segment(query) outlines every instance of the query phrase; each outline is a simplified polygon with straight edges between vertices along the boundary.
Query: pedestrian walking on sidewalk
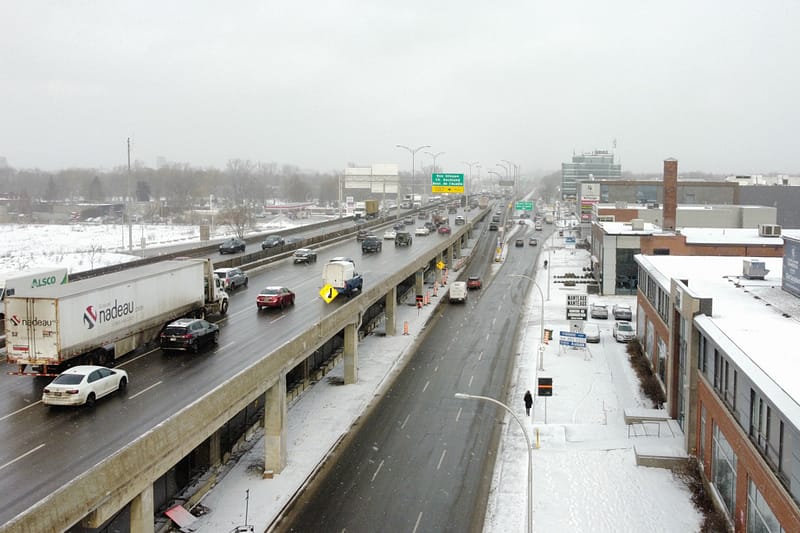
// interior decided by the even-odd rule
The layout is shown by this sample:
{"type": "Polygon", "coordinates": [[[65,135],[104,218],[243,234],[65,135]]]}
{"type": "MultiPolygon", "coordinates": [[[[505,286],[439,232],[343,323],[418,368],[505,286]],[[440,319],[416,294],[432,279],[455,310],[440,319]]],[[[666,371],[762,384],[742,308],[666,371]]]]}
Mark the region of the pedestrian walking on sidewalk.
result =
{"type": "Polygon", "coordinates": [[[526,416],[530,416],[530,410],[532,406],[533,403],[533,399],[530,390],[527,390],[524,396],[524,401],[526,412],[526,416]]]}

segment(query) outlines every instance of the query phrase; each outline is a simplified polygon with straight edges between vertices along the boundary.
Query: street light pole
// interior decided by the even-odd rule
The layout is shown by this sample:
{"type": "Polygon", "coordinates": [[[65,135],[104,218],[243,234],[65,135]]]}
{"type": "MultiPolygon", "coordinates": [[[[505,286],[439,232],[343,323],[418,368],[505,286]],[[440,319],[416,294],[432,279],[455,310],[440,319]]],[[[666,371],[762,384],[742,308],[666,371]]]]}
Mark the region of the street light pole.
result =
{"type": "Polygon", "coordinates": [[[469,169],[469,174],[468,179],[467,186],[465,190],[466,194],[465,193],[467,204],[465,211],[465,213],[468,213],[470,200],[470,195],[472,187],[472,167],[481,165],[479,162],[470,162],[462,161],[462,164],[467,165],[469,169]]]}
{"type": "Polygon", "coordinates": [[[526,532],[533,533],[533,460],[531,439],[523,423],[511,409],[505,404],[499,401],[489,397],[462,393],[455,393],[455,397],[459,399],[469,399],[487,401],[495,404],[503,408],[514,418],[521,428],[526,441],[528,454],[528,471],[527,504],[527,527],[526,532]]]}
{"type": "Polygon", "coordinates": [[[544,341],[545,343],[544,334],[544,316],[545,298],[542,290],[536,281],[532,278],[526,275],[516,274],[509,274],[509,277],[517,277],[524,278],[532,282],[535,287],[539,291],[541,303],[540,328],[540,342],[539,353],[538,370],[544,370],[543,363],[544,341]]]}
{"type": "Polygon", "coordinates": [[[432,153],[427,151],[424,153],[431,156],[433,160],[433,169],[432,173],[436,173],[436,168],[437,170],[436,164],[436,160],[439,156],[444,154],[446,152],[442,152],[432,153]]]}
{"type": "Polygon", "coordinates": [[[412,203],[412,209],[415,197],[415,155],[418,151],[426,148],[430,148],[429,144],[413,148],[403,145],[398,144],[396,147],[405,149],[411,153],[412,159],[412,185],[411,189],[412,203]]]}

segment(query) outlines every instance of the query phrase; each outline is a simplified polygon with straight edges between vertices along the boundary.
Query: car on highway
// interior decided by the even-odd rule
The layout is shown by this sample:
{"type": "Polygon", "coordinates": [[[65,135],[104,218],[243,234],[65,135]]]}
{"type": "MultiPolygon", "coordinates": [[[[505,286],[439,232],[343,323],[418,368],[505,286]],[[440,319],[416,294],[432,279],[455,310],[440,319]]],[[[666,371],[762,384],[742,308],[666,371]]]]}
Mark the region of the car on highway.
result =
{"type": "Polygon", "coordinates": [[[413,239],[410,233],[406,231],[397,231],[395,238],[395,247],[402,246],[411,246],[413,242],[413,239]]]}
{"type": "Polygon", "coordinates": [[[394,240],[396,236],[397,232],[396,230],[386,230],[383,235],[383,239],[386,240],[394,240]]]}
{"type": "Polygon", "coordinates": [[[368,230],[358,230],[356,234],[356,240],[359,242],[363,241],[366,238],[371,234],[368,230]]]}
{"type": "Polygon", "coordinates": [[[307,248],[299,248],[294,252],[293,257],[293,264],[304,264],[315,263],[317,260],[317,252],[311,249],[307,248]]]}
{"type": "Polygon", "coordinates": [[[443,225],[438,228],[437,233],[443,235],[447,235],[451,234],[451,229],[448,225],[443,225]]]}
{"type": "Polygon", "coordinates": [[[457,225],[461,225],[465,224],[465,218],[462,216],[460,215],[455,217],[454,222],[457,225]]]}
{"type": "Polygon", "coordinates": [[[398,223],[393,226],[393,230],[397,231],[401,231],[405,230],[405,224],[401,223],[398,223]]]}
{"type": "Polygon", "coordinates": [[[613,331],[613,335],[615,339],[619,342],[627,342],[635,338],[635,333],[632,326],[630,322],[626,321],[617,321],[614,325],[613,331]]]}
{"type": "Polygon", "coordinates": [[[403,220],[403,224],[406,225],[413,225],[414,223],[414,219],[411,217],[405,217],[403,220]]]}
{"type": "Polygon", "coordinates": [[[338,256],[336,257],[330,258],[328,262],[339,262],[343,261],[352,263],[355,267],[355,262],[353,258],[344,256],[338,256]]]}
{"type": "Polygon", "coordinates": [[[417,227],[415,230],[415,235],[420,236],[426,236],[430,234],[430,229],[426,227],[422,226],[421,227],[417,227]]]}
{"type": "Polygon", "coordinates": [[[363,240],[361,245],[362,253],[377,253],[382,251],[382,240],[377,237],[378,236],[370,235],[363,240]]]}
{"type": "Polygon", "coordinates": [[[203,345],[217,344],[219,337],[219,325],[197,318],[183,318],[170,323],[161,333],[159,338],[161,349],[165,351],[176,350],[198,352],[203,345]]]}
{"type": "Polygon", "coordinates": [[[590,317],[594,319],[608,319],[608,309],[606,305],[602,304],[593,303],[590,307],[590,317]]]}
{"type": "Polygon", "coordinates": [[[524,240],[522,239],[516,239],[515,242],[515,247],[524,247],[524,240]]]}
{"type": "Polygon", "coordinates": [[[278,235],[268,235],[261,244],[262,251],[263,250],[285,245],[285,240],[282,236],[278,235]]]}
{"type": "Polygon", "coordinates": [[[529,245],[532,246],[536,246],[538,245],[538,241],[537,238],[533,237],[530,237],[529,240],[529,245]]]}
{"type": "Polygon", "coordinates": [[[91,365],[79,365],[65,370],[43,389],[41,400],[43,404],[51,406],[64,406],[85,405],[92,408],[97,400],[118,390],[125,391],[129,381],[127,371],[91,365]]]}
{"type": "Polygon", "coordinates": [[[479,276],[469,276],[466,285],[468,290],[481,289],[482,287],[482,282],[479,276]]]}
{"type": "Polygon", "coordinates": [[[498,224],[494,223],[491,223],[489,226],[489,231],[498,231],[498,224]]]}
{"type": "Polygon", "coordinates": [[[612,309],[612,313],[615,320],[621,320],[628,321],[632,320],[632,313],[630,305],[626,304],[615,304],[612,309]]]}
{"type": "Polygon", "coordinates": [[[536,222],[534,227],[536,231],[542,231],[543,227],[541,222],[536,222]]]}
{"type": "Polygon", "coordinates": [[[586,322],[583,326],[583,332],[586,336],[586,343],[600,343],[600,332],[599,327],[597,324],[586,322]]]}
{"type": "Polygon", "coordinates": [[[244,252],[246,248],[246,243],[244,240],[237,238],[229,238],[219,245],[219,253],[222,254],[244,252]]]}
{"type": "Polygon", "coordinates": [[[239,287],[247,287],[248,283],[248,276],[241,268],[233,267],[227,267],[223,268],[218,268],[213,271],[216,277],[222,280],[225,291],[231,290],[232,291],[239,287]]]}
{"type": "Polygon", "coordinates": [[[256,303],[259,311],[265,308],[278,308],[283,309],[288,306],[294,305],[295,301],[295,293],[286,287],[278,286],[268,286],[261,290],[256,299],[256,303]]]}

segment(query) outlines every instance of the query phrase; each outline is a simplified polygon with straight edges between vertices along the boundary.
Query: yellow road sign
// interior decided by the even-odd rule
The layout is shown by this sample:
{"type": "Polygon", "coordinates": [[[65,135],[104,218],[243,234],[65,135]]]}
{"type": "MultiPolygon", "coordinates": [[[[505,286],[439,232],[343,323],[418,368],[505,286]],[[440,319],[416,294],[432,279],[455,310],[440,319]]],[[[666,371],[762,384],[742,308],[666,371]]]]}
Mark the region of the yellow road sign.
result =
{"type": "Polygon", "coordinates": [[[446,265],[445,264],[444,262],[440,261],[438,263],[437,261],[436,267],[440,270],[444,269],[446,265]]]}
{"type": "Polygon", "coordinates": [[[319,293],[322,299],[327,303],[329,303],[334,300],[339,293],[334,287],[327,283],[320,291],[319,293]]]}

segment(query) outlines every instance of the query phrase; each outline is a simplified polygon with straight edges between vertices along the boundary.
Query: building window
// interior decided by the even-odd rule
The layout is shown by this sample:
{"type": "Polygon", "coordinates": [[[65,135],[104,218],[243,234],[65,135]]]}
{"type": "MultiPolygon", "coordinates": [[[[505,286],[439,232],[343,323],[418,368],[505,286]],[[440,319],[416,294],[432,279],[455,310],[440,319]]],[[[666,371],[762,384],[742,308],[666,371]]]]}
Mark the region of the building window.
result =
{"type": "Polygon", "coordinates": [[[653,251],[653,255],[670,255],[670,250],[667,248],[654,248],[653,251]]]}
{"type": "Polygon", "coordinates": [[[721,358],[717,349],[714,349],[714,380],[713,384],[715,389],[720,390],[721,358]]]}
{"type": "Polygon", "coordinates": [[[749,533],[783,533],[784,531],[777,519],[774,513],[752,480],[748,480],[748,499],[747,526],[746,531],[749,533]]]}
{"type": "Polygon", "coordinates": [[[727,512],[729,516],[733,516],[735,508],[736,462],[737,458],[734,452],[724,435],[716,424],[713,425],[712,459],[712,482],[720,496],[720,498],[726,507],[727,512]]]}
{"type": "Polygon", "coordinates": [[[706,342],[704,335],[700,335],[699,342],[699,356],[698,361],[699,365],[699,369],[704,376],[706,375],[707,367],[706,342]]]}

